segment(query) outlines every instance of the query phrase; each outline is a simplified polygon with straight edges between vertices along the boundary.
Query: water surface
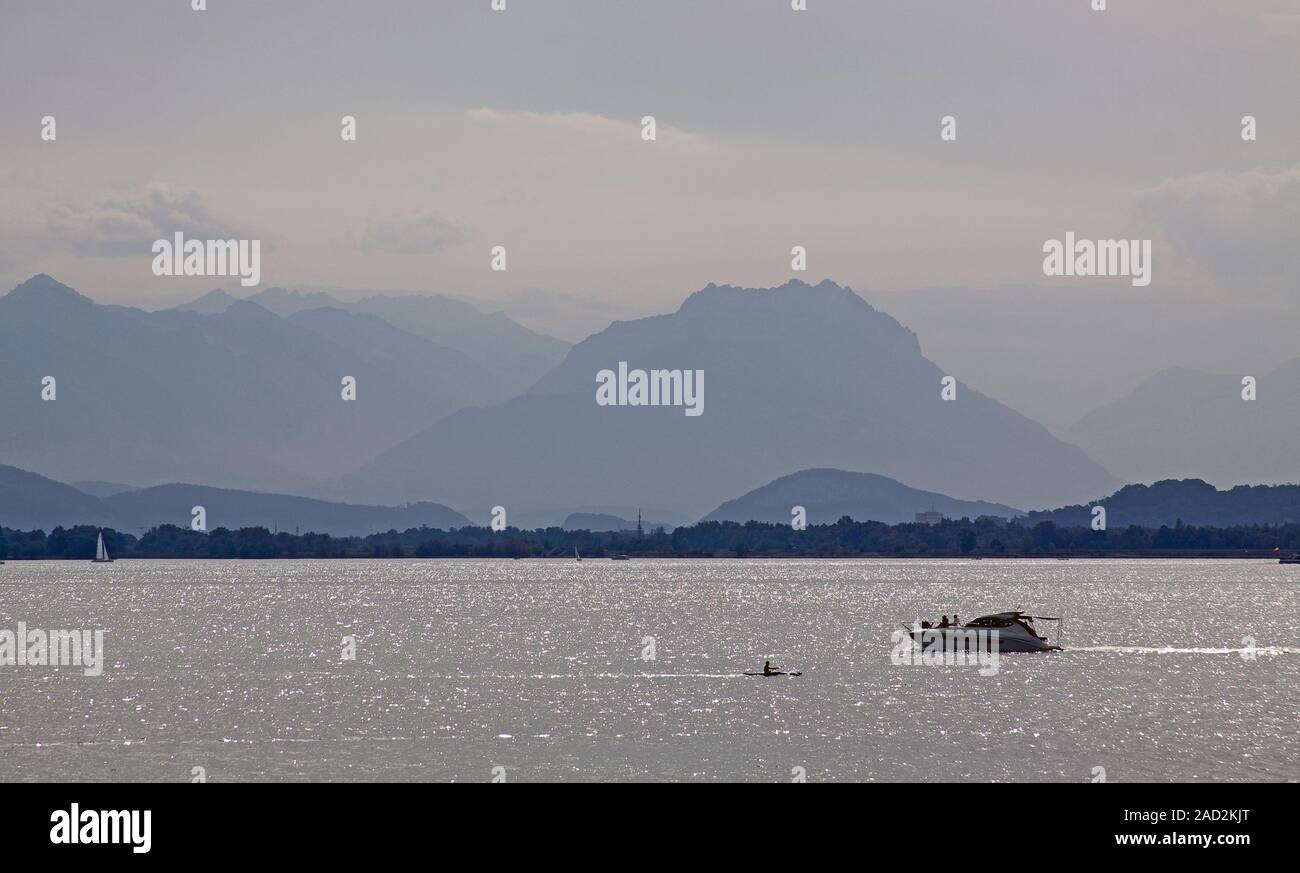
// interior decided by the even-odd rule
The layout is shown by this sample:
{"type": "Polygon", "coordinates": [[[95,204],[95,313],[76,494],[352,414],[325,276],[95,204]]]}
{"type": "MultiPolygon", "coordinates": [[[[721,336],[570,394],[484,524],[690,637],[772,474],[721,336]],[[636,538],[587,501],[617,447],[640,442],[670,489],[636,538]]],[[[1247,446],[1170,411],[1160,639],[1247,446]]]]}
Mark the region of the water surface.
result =
{"type": "Polygon", "coordinates": [[[75,667],[0,666],[0,780],[188,780],[197,766],[212,780],[488,780],[502,766],[508,780],[789,780],[800,766],[811,780],[1038,780],[1087,782],[1103,767],[1108,781],[1300,779],[1300,568],[1256,561],[592,560],[390,560],[10,562],[0,568],[0,628],[103,628],[107,653],[102,677],[88,677],[75,667]],[[1064,653],[1002,656],[998,674],[984,677],[973,667],[894,666],[891,633],[903,622],[955,612],[967,617],[1014,608],[1063,617],[1064,653]],[[797,678],[743,678],[765,659],[805,673],[797,678]],[[343,636],[356,637],[356,661],[341,659],[343,636]],[[642,658],[651,636],[656,660],[642,658]]]}

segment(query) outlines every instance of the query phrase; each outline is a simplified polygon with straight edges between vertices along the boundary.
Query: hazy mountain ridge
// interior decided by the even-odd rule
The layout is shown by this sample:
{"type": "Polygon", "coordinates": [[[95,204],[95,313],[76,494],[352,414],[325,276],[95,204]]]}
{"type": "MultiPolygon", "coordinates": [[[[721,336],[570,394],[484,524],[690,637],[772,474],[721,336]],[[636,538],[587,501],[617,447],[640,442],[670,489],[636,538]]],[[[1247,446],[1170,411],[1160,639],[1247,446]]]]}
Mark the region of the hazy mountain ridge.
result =
{"type": "Polygon", "coordinates": [[[88,524],[105,525],[109,517],[100,498],[90,495],[64,483],[7,465],[0,464],[0,526],[18,529],[41,529],[48,530],[60,525],[88,524]]]}
{"type": "MultiPolygon", "coordinates": [[[[380,318],[396,328],[422,337],[439,346],[458,352],[488,373],[499,387],[493,395],[480,398],[480,403],[492,403],[523,392],[544,372],[562,360],[571,343],[530,329],[499,310],[485,311],[469,300],[438,294],[368,294],[356,300],[345,300],[326,291],[300,291],[277,286],[266,288],[244,299],[288,319],[307,310],[338,309],[356,315],[380,318]]],[[[173,310],[193,311],[208,314],[224,311],[240,300],[218,288],[173,310]]],[[[544,296],[537,292],[540,305],[558,298],[575,305],[562,295],[544,296]]],[[[514,295],[510,300],[529,299],[526,295],[514,295]]]]}
{"type": "MultiPolygon", "coordinates": [[[[1294,356],[1298,305],[1294,302],[1270,301],[1235,295],[1219,299],[1200,299],[1178,288],[1152,289],[1136,298],[1125,282],[1123,287],[1093,286],[1086,291],[1068,286],[1040,285],[987,288],[934,288],[870,293],[866,299],[919,333],[925,355],[1073,442],[1067,429],[1086,414],[1132,391],[1146,377],[1175,363],[1210,372],[1264,373],[1294,356]]],[[[1093,458],[1109,468],[1104,457],[1093,458]]]]}
{"type": "Polygon", "coordinates": [[[525,289],[504,292],[494,297],[465,300],[485,312],[501,311],[513,320],[538,333],[552,336],[573,344],[602,329],[612,322],[632,315],[635,308],[627,306],[617,300],[580,296],[537,289],[525,289]]]}
{"type": "MultiPolygon", "coordinates": [[[[111,492],[102,498],[51,478],[0,464],[0,527],[27,530],[92,524],[134,533],[165,523],[188,528],[194,505],[206,509],[208,529],[262,526],[270,529],[312,531],[344,536],[421,527],[446,529],[473,524],[472,519],[444,505],[426,502],[395,506],[338,503],[290,495],[172,483],[140,489],[109,483],[88,483],[111,492]]],[[[1022,515],[1012,507],[980,501],[965,501],[908,487],[887,477],[827,468],[790,473],[724,504],[701,520],[790,524],[792,506],[805,506],[808,524],[832,524],[846,515],[857,521],[879,521],[890,524],[913,522],[915,512],[937,511],[949,518],[1009,517],[1022,515]]],[[[1028,513],[1021,521],[1028,527],[1049,520],[1062,527],[1089,527],[1094,505],[1106,506],[1108,528],[1190,525],[1220,527],[1286,524],[1300,522],[1300,485],[1240,486],[1221,491],[1200,480],[1169,480],[1146,485],[1129,485],[1096,502],[1028,513]]],[[[572,513],[562,523],[531,524],[522,518],[510,520],[515,526],[618,531],[635,529],[635,521],[613,513],[585,510],[572,513]]],[[[643,522],[644,531],[677,526],[652,513],[643,522]]]]}
{"type": "Polygon", "coordinates": [[[1151,376],[1126,396],[1097,408],[1066,430],[1065,436],[1083,447],[1101,463],[1132,482],[1196,477],[1225,487],[1245,482],[1284,483],[1300,480],[1300,376],[1300,357],[1265,373],[1232,375],[1207,373],[1185,368],[1170,368],[1151,376]],[[1242,400],[1244,375],[1255,375],[1257,400],[1242,400]]]}
{"type": "Polygon", "coordinates": [[[239,300],[222,289],[218,288],[208,292],[196,299],[173,307],[174,310],[195,312],[200,314],[207,315],[223,312],[239,300]]]}
{"type": "Polygon", "coordinates": [[[497,504],[524,509],[545,506],[635,502],[669,507],[698,517],[728,497],[794,470],[821,467],[872,470],[918,487],[956,496],[1026,506],[1051,506],[1107,492],[1121,483],[1076,448],[1058,440],[1043,427],[962,384],[953,402],[940,399],[942,371],[921,355],[917,336],[849,290],[827,281],[815,287],[796,280],[774,289],[748,289],[711,285],[691,295],[675,313],[616,323],[577,345],[525,395],[490,408],[459,411],[321,490],[325,494],[355,494],[386,502],[425,496],[465,508],[497,504]],[[681,408],[596,406],[595,374],[624,360],[632,367],[705,370],[705,413],[686,417],[681,408]]]}
{"type": "Polygon", "coordinates": [[[333,308],[359,315],[375,316],[403,330],[420,336],[438,345],[461,352],[491,375],[500,388],[499,396],[483,398],[482,403],[496,402],[523,392],[544,372],[560,362],[570,346],[566,342],[525,328],[501,312],[485,313],[466,301],[441,295],[397,294],[370,295],[353,302],[343,301],[325,292],[303,292],[273,286],[247,298],[286,318],[309,309],[333,308]]]}
{"type": "Polygon", "coordinates": [[[296,490],[357,464],[456,409],[505,396],[503,388],[465,356],[375,318],[326,310],[283,318],[250,301],[237,301],[213,314],[176,309],[151,312],[120,306],[102,306],[42,273],[0,299],[0,410],[0,460],[62,480],[197,481],[238,488],[296,490]],[[345,375],[357,379],[357,400],[345,402],[340,394],[345,375]],[[42,400],[43,378],[56,378],[56,399],[42,400]]]}
{"type": "Polygon", "coordinates": [[[207,529],[261,526],[270,529],[311,531],[336,535],[361,535],[393,529],[401,530],[423,526],[446,529],[471,524],[466,517],[448,507],[430,502],[419,502],[401,506],[384,506],[329,502],[290,495],[245,491],[184,484],[169,484],[112,495],[102,501],[119,529],[135,531],[166,522],[188,527],[193,506],[205,507],[207,529]]]}
{"type": "Polygon", "coordinates": [[[949,518],[976,518],[983,515],[1007,518],[1023,515],[1021,511],[1009,506],[981,501],[958,500],[942,494],[911,488],[895,480],[879,475],[824,468],[800,471],[777,479],[723,504],[704,517],[704,521],[791,523],[793,506],[804,506],[808,524],[833,524],[845,515],[856,521],[878,521],[891,524],[913,522],[917,513],[935,511],[949,518]]]}
{"type": "Polygon", "coordinates": [[[135,486],[119,483],[100,481],[83,481],[67,483],[72,487],[84,493],[100,498],[127,491],[137,490],[135,486]]]}
{"type": "Polygon", "coordinates": [[[162,523],[189,528],[194,506],[205,508],[207,529],[263,526],[269,529],[351,535],[424,526],[441,528],[460,527],[471,523],[463,515],[445,506],[427,502],[401,506],[375,506],[329,502],[288,495],[175,483],[113,493],[106,497],[96,497],[53,479],[0,464],[0,526],[28,530],[91,524],[137,534],[162,523]]]}

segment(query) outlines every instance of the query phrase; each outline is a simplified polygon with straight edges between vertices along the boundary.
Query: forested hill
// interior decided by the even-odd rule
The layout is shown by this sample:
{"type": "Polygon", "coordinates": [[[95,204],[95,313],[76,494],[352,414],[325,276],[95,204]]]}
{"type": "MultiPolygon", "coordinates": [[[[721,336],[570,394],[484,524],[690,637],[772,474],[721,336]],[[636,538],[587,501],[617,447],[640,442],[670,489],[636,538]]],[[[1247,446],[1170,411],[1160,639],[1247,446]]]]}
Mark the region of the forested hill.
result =
{"type": "Polygon", "coordinates": [[[1029,513],[1028,524],[1047,520],[1063,526],[1088,525],[1092,517],[1092,506],[1105,506],[1109,528],[1137,525],[1146,527],[1175,526],[1179,524],[1224,527],[1239,525],[1282,524],[1300,522],[1300,485],[1241,485],[1225,490],[1219,490],[1209,483],[1199,479],[1163,480],[1150,485],[1128,485],[1106,498],[1090,504],[1075,505],[1054,510],[1029,513]]]}

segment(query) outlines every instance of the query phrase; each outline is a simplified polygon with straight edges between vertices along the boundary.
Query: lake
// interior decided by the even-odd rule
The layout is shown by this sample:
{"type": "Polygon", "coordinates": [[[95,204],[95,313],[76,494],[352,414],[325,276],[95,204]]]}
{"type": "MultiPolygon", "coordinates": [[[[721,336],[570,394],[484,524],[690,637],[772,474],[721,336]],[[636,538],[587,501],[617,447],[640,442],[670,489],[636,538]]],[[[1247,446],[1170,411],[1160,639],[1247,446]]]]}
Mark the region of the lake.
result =
{"type": "Polygon", "coordinates": [[[1276,781],[1300,778],[1300,566],[1232,560],[387,560],[12,562],[0,567],[0,629],[102,629],[106,655],[99,677],[74,666],[0,665],[0,779],[168,781],[349,780],[637,780],[842,781],[857,780],[1064,781],[1276,781]],[[915,619],[958,613],[965,619],[1011,609],[1062,617],[1063,653],[1003,654],[992,676],[969,666],[893,664],[894,631],[915,619]],[[800,677],[746,677],[767,659],[800,677]],[[345,636],[354,640],[355,659],[345,659],[345,636]]]}

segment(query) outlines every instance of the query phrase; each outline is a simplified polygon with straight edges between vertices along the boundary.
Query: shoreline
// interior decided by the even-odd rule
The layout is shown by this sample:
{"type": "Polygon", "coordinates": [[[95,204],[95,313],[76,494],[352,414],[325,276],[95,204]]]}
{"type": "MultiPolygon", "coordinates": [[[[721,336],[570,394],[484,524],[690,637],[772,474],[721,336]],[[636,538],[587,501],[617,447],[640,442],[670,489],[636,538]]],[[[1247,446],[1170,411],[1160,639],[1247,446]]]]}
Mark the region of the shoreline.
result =
{"type": "MultiPolygon", "coordinates": [[[[767,560],[809,561],[814,560],[925,560],[971,562],[978,560],[1050,561],[1083,560],[1246,560],[1278,563],[1278,556],[1265,554],[1226,554],[1221,552],[1193,553],[1186,552],[1160,553],[1134,553],[1049,555],[1024,554],[949,555],[945,554],[885,554],[871,553],[838,555],[780,554],[704,555],[648,553],[628,556],[627,563],[642,560],[700,560],[704,561],[767,560]]],[[[358,553],[338,555],[298,555],[242,556],[187,554],[124,555],[109,562],[151,560],[251,561],[333,560],[476,561],[537,561],[576,562],[571,555],[528,555],[522,556],[484,555],[378,555],[358,553]]],[[[6,558],[1,563],[38,562],[94,563],[88,558],[56,556],[6,558]]],[[[608,555],[583,556],[582,561],[614,561],[608,555]]]]}
{"type": "Polygon", "coordinates": [[[90,525],[29,531],[0,527],[0,560],[91,560],[103,548],[112,559],[153,558],[231,559],[360,558],[419,559],[445,558],[590,560],[619,559],[832,559],[1047,560],[1208,558],[1274,560],[1300,554],[1300,524],[1205,527],[1185,525],[1094,530],[1083,526],[1064,528],[1045,521],[1031,527],[988,520],[945,520],[941,524],[857,522],[845,517],[839,523],[798,528],[772,523],[703,522],[671,530],[601,532],[586,530],[463,527],[456,529],[413,528],[344,536],[271,530],[263,526],[201,530],[162,524],[139,535],[90,525]]]}

